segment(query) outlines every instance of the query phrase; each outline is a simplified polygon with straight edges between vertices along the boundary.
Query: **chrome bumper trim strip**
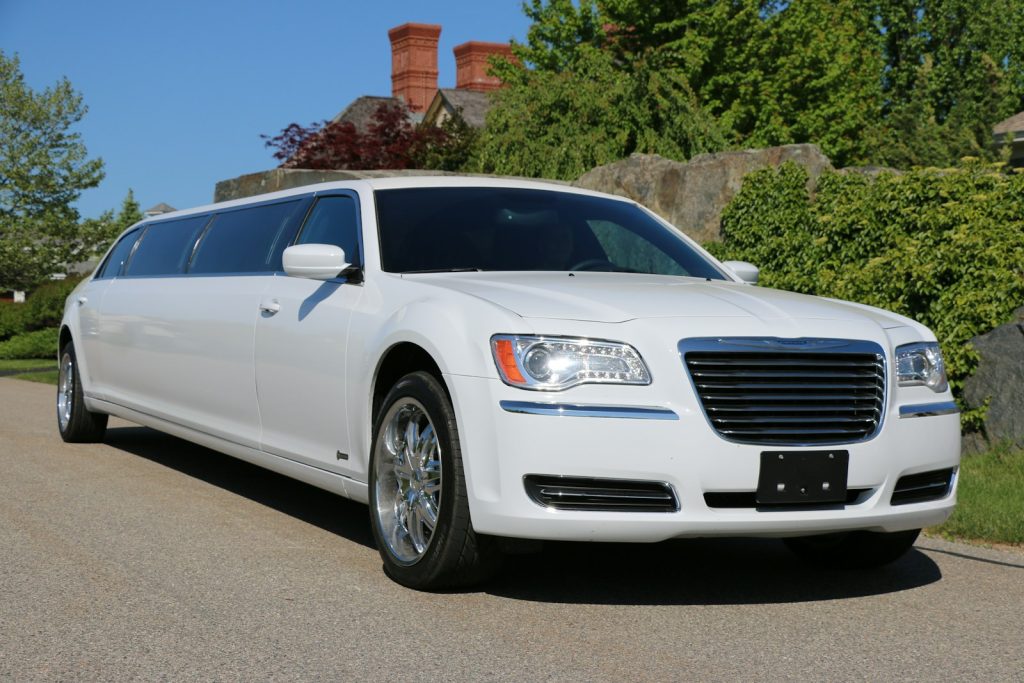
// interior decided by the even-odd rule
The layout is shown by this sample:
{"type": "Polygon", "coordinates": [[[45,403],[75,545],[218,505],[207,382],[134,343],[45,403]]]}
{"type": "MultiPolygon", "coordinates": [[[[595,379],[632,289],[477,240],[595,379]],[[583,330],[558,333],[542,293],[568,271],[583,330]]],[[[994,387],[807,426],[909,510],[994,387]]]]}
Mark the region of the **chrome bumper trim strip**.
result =
{"type": "Polygon", "coordinates": [[[951,401],[950,401],[923,404],[905,405],[899,406],[899,418],[909,418],[955,414],[960,412],[956,403],[951,401]]]}
{"type": "Polygon", "coordinates": [[[615,418],[658,420],[679,420],[678,414],[671,410],[657,407],[637,406],[593,405],[501,400],[498,405],[506,412],[536,415],[615,418]]]}

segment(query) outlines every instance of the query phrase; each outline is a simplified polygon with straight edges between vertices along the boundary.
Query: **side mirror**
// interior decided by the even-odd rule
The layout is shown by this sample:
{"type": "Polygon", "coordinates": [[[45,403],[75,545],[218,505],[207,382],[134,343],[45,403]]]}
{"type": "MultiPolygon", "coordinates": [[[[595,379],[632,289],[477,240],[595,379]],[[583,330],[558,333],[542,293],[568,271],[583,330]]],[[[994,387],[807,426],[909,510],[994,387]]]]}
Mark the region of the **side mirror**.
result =
{"type": "Polygon", "coordinates": [[[283,266],[286,273],[290,276],[318,280],[329,280],[334,278],[351,265],[346,260],[344,250],[337,246],[324,244],[303,244],[287,247],[283,253],[283,266]]]}
{"type": "Polygon", "coordinates": [[[758,267],[748,262],[742,261],[726,261],[722,263],[733,272],[739,279],[748,284],[757,285],[759,277],[759,271],[758,267]]]}

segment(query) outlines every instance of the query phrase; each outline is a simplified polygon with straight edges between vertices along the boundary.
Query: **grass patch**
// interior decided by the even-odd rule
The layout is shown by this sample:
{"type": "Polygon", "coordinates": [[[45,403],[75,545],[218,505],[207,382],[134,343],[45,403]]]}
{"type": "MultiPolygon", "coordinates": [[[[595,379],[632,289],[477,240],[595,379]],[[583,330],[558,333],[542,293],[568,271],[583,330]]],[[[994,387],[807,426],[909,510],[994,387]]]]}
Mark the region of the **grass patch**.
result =
{"type": "Polygon", "coordinates": [[[8,359],[0,360],[0,376],[57,385],[59,373],[56,360],[53,356],[48,358],[8,359]]]}
{"type": "Polygon", "coordinates": [[[943,536],[1010,544],[1024,544],[1024,449],[997,447],[985,453],[964,457],[961,465],[957,507],[949,520],[939,527],[934,527],[930,531],[943,536]]]}
{"type": "Polygon", "coordinates": [[[59,374],[59,370],[48,370],[48,371],[24,373],[10,376],[11,378],[54,385],[58,385],[59,374]]]}
{"type": "Polygon", "coordinates": [[[46,358],[24,359],[4,359],[0,360],[0,372],[11,371],[31,370],[48,367],[56,367],[56,358],[52,356],[46,358]]]}

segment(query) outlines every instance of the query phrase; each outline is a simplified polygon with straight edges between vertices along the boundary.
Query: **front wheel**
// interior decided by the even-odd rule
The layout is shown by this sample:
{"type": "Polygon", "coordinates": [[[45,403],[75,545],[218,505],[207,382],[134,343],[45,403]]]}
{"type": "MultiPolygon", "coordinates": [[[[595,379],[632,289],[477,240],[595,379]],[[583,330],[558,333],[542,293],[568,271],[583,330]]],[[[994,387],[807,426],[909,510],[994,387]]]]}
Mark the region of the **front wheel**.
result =
{"type": "Polygon", "coordinates": [[[785,539],[786,546],[801,558],[814,564],[833,568],[858,569],[877,567],[890,563],[900,558],[910,549],[920,533],[920,529],[889,533],[858,531],[785,539]]]}
{"type": "Polygon", "coordinates": [[[64,442],[93,443],[102,441],[107,427],[108,418],[107,414],[93,413],[86,408],[77,360],[73,344],[69,342],[61,350],[60,355],[57,400],[57,419],[59,432],[64,442]]]}
{"type": "Polygon", "coordinates": [[[496,566],[498,558],[493,539],[476,534],[472,528],[461,453],[454,412],[444,388],[436,378],[425,372],[414,372],[399,380],[384,399],[375,425],[369,476],[369,501],[372,529],[387,574],[400,584],[422,591],[471,584],[485,579],[496,566]]]}

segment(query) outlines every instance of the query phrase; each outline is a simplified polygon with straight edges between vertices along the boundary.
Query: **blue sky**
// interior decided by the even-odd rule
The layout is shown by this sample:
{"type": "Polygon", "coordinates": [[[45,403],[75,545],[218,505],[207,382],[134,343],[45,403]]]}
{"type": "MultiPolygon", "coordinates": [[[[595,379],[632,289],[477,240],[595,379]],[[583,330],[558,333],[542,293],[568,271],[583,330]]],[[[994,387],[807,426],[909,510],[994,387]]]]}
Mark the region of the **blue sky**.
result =
{"type": "Polygon", "coordinates": [[[161,201],[181,209],[211,202],[215,181],[276,166],[259,135],[276,133],[293,121],[306,124],[333,116],[359,94],[390,95],[390,49],[386,30],[407,21],[441,24],[439,82],[443,88],[455,85],[453,47],[468,40],[501,41],[524,38],[528,25],[519,0],[461,0],[433,3],[392,0],[374,2],[231,0],[153,2],[145,0],[0,0],[0,50],[18,54],[28,85],[39,90],[66,76],[83,96],[90,111],[78,128],[91,156],[103,157],[107,176],[98,188],[84,192],[77,206],[86,218],[118,206],[130,187],[144,209],[161,201]]]}

